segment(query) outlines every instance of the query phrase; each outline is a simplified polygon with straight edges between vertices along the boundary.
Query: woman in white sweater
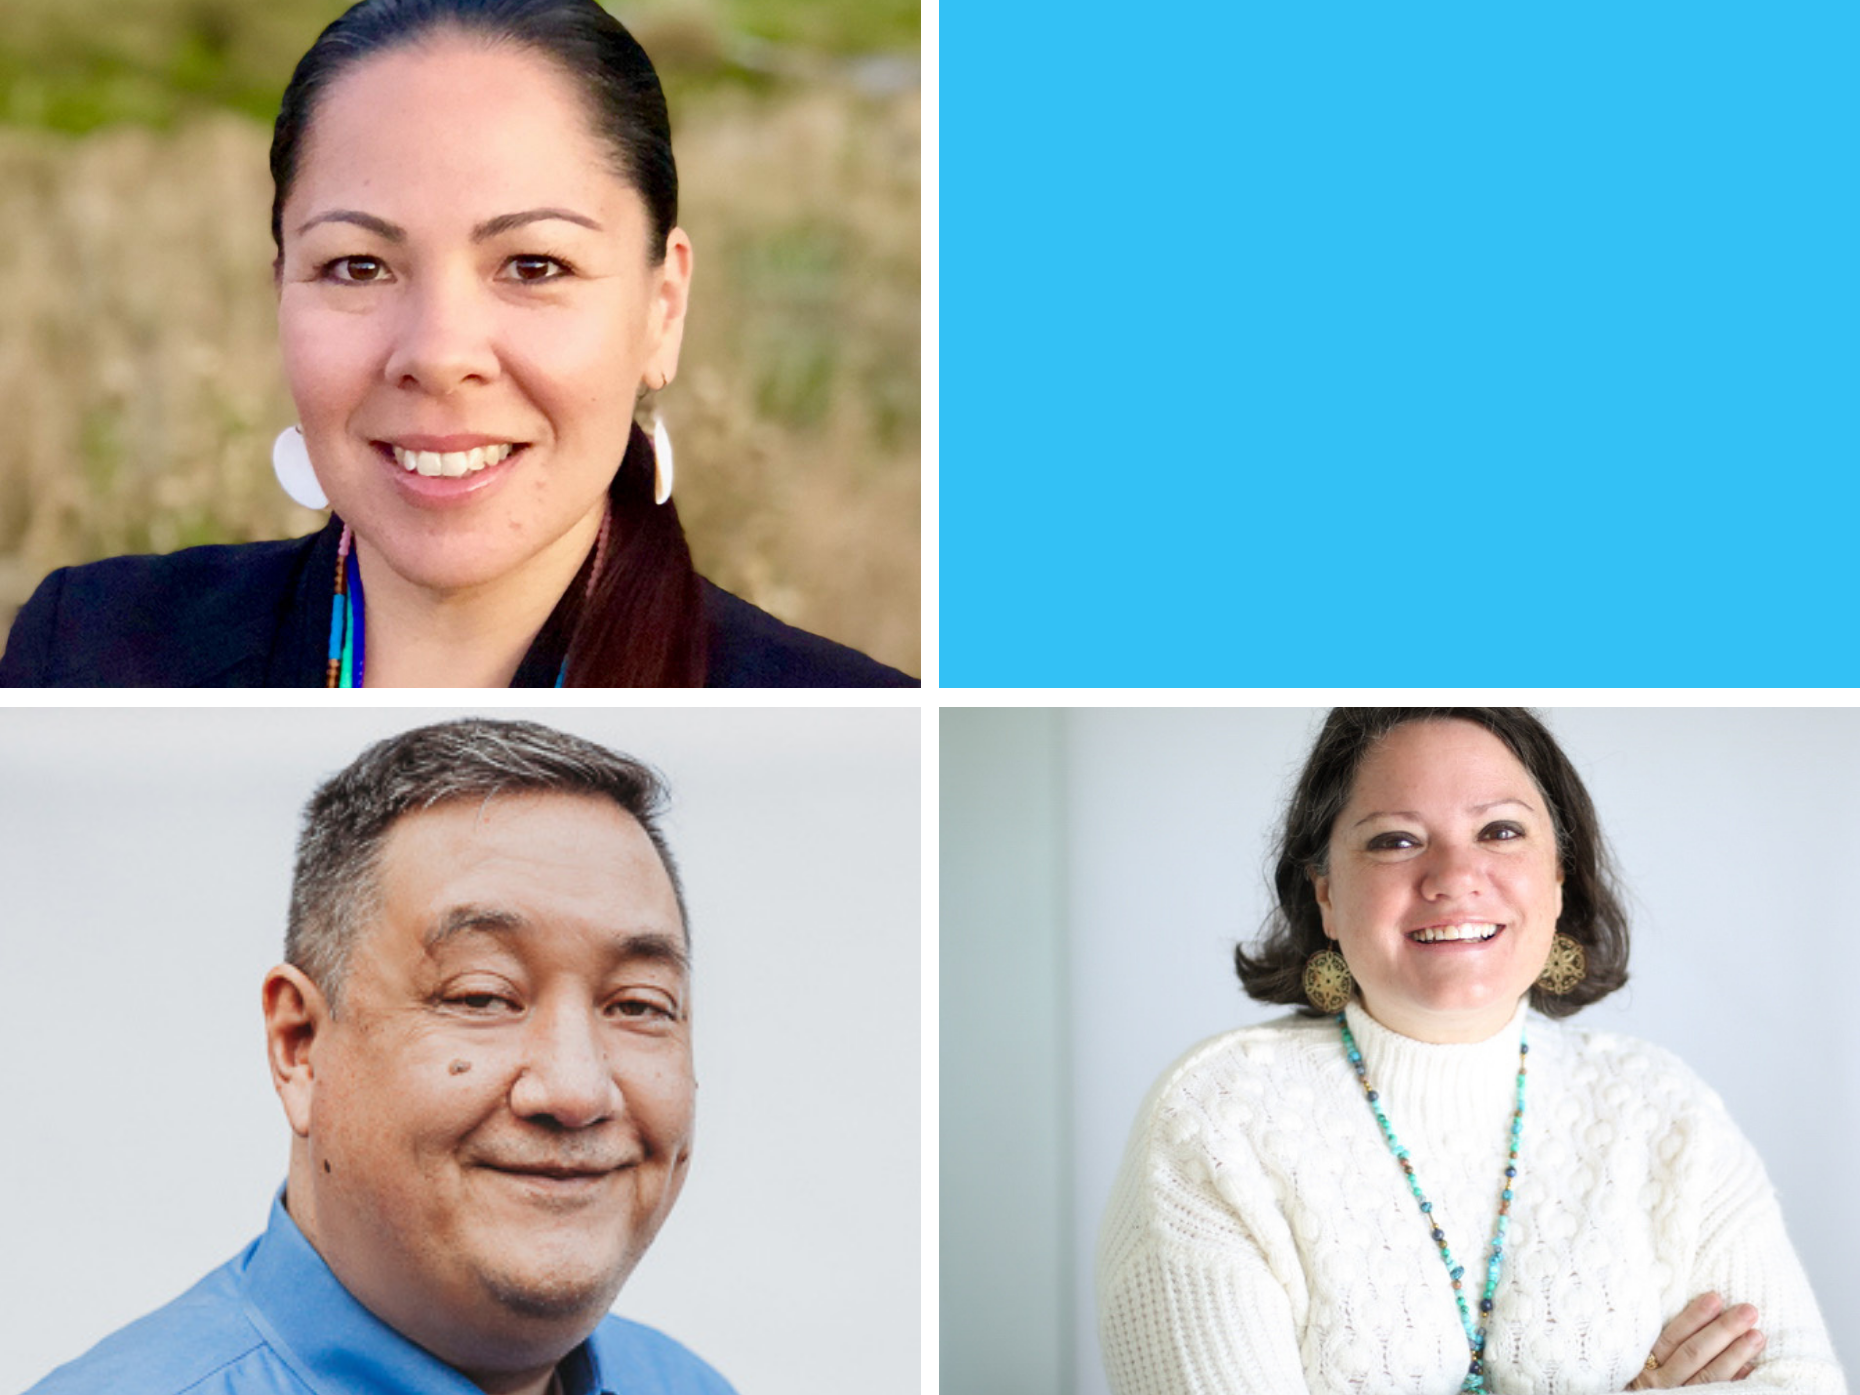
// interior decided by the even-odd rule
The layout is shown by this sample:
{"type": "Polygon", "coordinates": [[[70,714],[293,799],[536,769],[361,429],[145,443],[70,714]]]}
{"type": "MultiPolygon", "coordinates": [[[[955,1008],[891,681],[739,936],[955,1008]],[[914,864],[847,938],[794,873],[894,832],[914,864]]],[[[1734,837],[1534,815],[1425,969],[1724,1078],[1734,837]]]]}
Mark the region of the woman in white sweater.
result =
{"type": "Polygon", "coordinates": [[[1337,709],[1324,726],[1287,811],[1274,876],[1279,905],[1256,952],[1235,955],[1246,990],[1263,1001],[1302,1005],[1305,1012],[1200,1045],[1159,1081],[1140,1112],[1102,1230],[1099,1258],[1100,1330],[1110,1382],[1119,1395],[1482,1391],[1552,1395],[1718,1385],[1836,1395],[1847,1389],[1762,1166],[1713,1093],[1667,1052],[1632,1039],[1563,1025],[1559,1020],[1625,983],[1628,936],[1593,807],[1575,771],[1542,724],[1522,709],[1337,709]]]}

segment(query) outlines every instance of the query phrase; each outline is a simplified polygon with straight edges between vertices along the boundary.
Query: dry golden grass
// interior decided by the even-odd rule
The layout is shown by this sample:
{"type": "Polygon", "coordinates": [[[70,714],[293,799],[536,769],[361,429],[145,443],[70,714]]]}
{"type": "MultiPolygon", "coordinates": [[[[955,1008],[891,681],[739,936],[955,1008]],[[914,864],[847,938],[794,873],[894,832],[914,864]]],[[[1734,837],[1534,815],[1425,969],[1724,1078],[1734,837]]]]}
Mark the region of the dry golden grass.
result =
{"type": "MultiPolygon", "coordinates": [[[[678,447],[680,504],[701,571],[787,619],[916,673],[919,653],[918,104],[915,91],[874,98],[845,87],[785,95],[722,94],[700,110],[674,113],[686,223],[698,251],[698,270],[681,374],[660,404],[678,447]]],[[[295,418],[278,361],[270,270],[268,129],[233,115],[194,118],[168,133],[116,126],[80,138],[0,126],[0,618],[2,626],[52,567],[116,554],[294,535],[317,527],[322,516],[292,506],[270,478],[269,440],[295,418]]]]}

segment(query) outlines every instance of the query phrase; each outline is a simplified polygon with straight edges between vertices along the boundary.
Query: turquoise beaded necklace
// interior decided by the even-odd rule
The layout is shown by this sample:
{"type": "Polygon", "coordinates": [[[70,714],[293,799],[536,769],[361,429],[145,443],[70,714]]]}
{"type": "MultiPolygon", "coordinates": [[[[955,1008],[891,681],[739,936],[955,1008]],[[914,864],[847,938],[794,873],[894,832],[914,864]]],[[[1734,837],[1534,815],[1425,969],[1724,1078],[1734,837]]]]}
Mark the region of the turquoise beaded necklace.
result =
{"type": "Polygon", "coordinates": [[[1516,1177],[1523,1115],[1528,1044],[1521,1034],[1515,1108],[1512,1116],[1498,1217],[1487,1262],[1485,1287],[1479,1305],[1480,1318],[1475,1325],[1462,1285],[1464,1268],[1454,1259],[1442,1229],[1432,1220],[1433,1204],[1426,1198],[1409,1157],[1409,1150],[1400,1144],[1379,1101],[1379,1094],[1368,1081],[1364,1061],[1342,1011],[1336,1015],[1345,1051],[1386,1142],[1400,1166],[1447,1269],[1469,1347],[1470,1359],[1467,1375],[1460,1388],[1462,1395],[1482,1395],[1486,1390],[1483,1359],[1487,1326],[1500,1273],[1516,1177]]]}

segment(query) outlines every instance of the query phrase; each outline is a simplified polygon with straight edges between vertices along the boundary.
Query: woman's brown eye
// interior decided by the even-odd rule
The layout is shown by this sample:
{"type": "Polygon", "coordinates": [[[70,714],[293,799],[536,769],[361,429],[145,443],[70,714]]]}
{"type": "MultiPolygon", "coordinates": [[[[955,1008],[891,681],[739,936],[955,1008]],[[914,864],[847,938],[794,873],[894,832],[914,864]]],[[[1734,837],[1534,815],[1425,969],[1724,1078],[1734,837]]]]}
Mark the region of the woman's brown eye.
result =
{"type": "Polygon", "coordinates": [[[554,279],[566,273],[565,266],[554,258],[541,256],[514,257],[508,265],[513,278],[525,282],[538,282],[554,279]]]}
{"type": "Polygon", "coordinates": [[[323,276],[337,281],[354,284],[368,283],[378,280],[384,268],[377,258],[362,256],[351,256],[336,259],[326,264],[323,269],[323,276]]]}

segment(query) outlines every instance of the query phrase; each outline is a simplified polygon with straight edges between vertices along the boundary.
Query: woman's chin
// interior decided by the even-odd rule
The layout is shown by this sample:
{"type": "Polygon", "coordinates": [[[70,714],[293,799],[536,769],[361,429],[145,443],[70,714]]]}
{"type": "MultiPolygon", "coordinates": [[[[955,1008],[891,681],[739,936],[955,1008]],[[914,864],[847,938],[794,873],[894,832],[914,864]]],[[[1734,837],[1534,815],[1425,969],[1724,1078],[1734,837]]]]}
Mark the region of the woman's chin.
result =
{"type": "Polygon", "coordinates": [[[487,590],[519,573],[527,556],[500,555],[482,545],[481,540],[465,537],[399,537],[389,534],[378,541],[359,525],[354,530],[364,553],[372,553],[374,562],[385,566],[402,583],[439,596],[487,590]]]}
{"type": "Polygon", "coordinates": [[[1378,997],[1365,993],[1364,1005],[1369,1014],[1385,1026],[1420,1040],[1445,1041],[1481,1039],[1505,1026],[1530,985],[1513,990],[1513,985],[1488,980],[1449,985],[1411,986],[1407,991],[1378,997]]]}
{"type": "Polygon", "coordinates": [[[1437,984],[1416,995],[1416,1005],[1420,1010],[1456,1016],[1499,1008],[1508,1013],[1522,994],[1522,990],[1513,992],[1510,984],[1491,979],[1479,979],[1455,984],[1437,984]]]}
{"type": "Polygon", "coordinates": [[[358,490],[353,498],[331,497],[335,512],[352,527],[364,565],[364,583],[382,565],[401,583],[440,596],[480,592],[527,575],[536,575],[559,590],[575,572],[598,530],[603,494],[585,510],[562,519],[552,510],[538,510],[520,519],[508,508],[433,511],[408,505],[404,500],[358,490]]]}

